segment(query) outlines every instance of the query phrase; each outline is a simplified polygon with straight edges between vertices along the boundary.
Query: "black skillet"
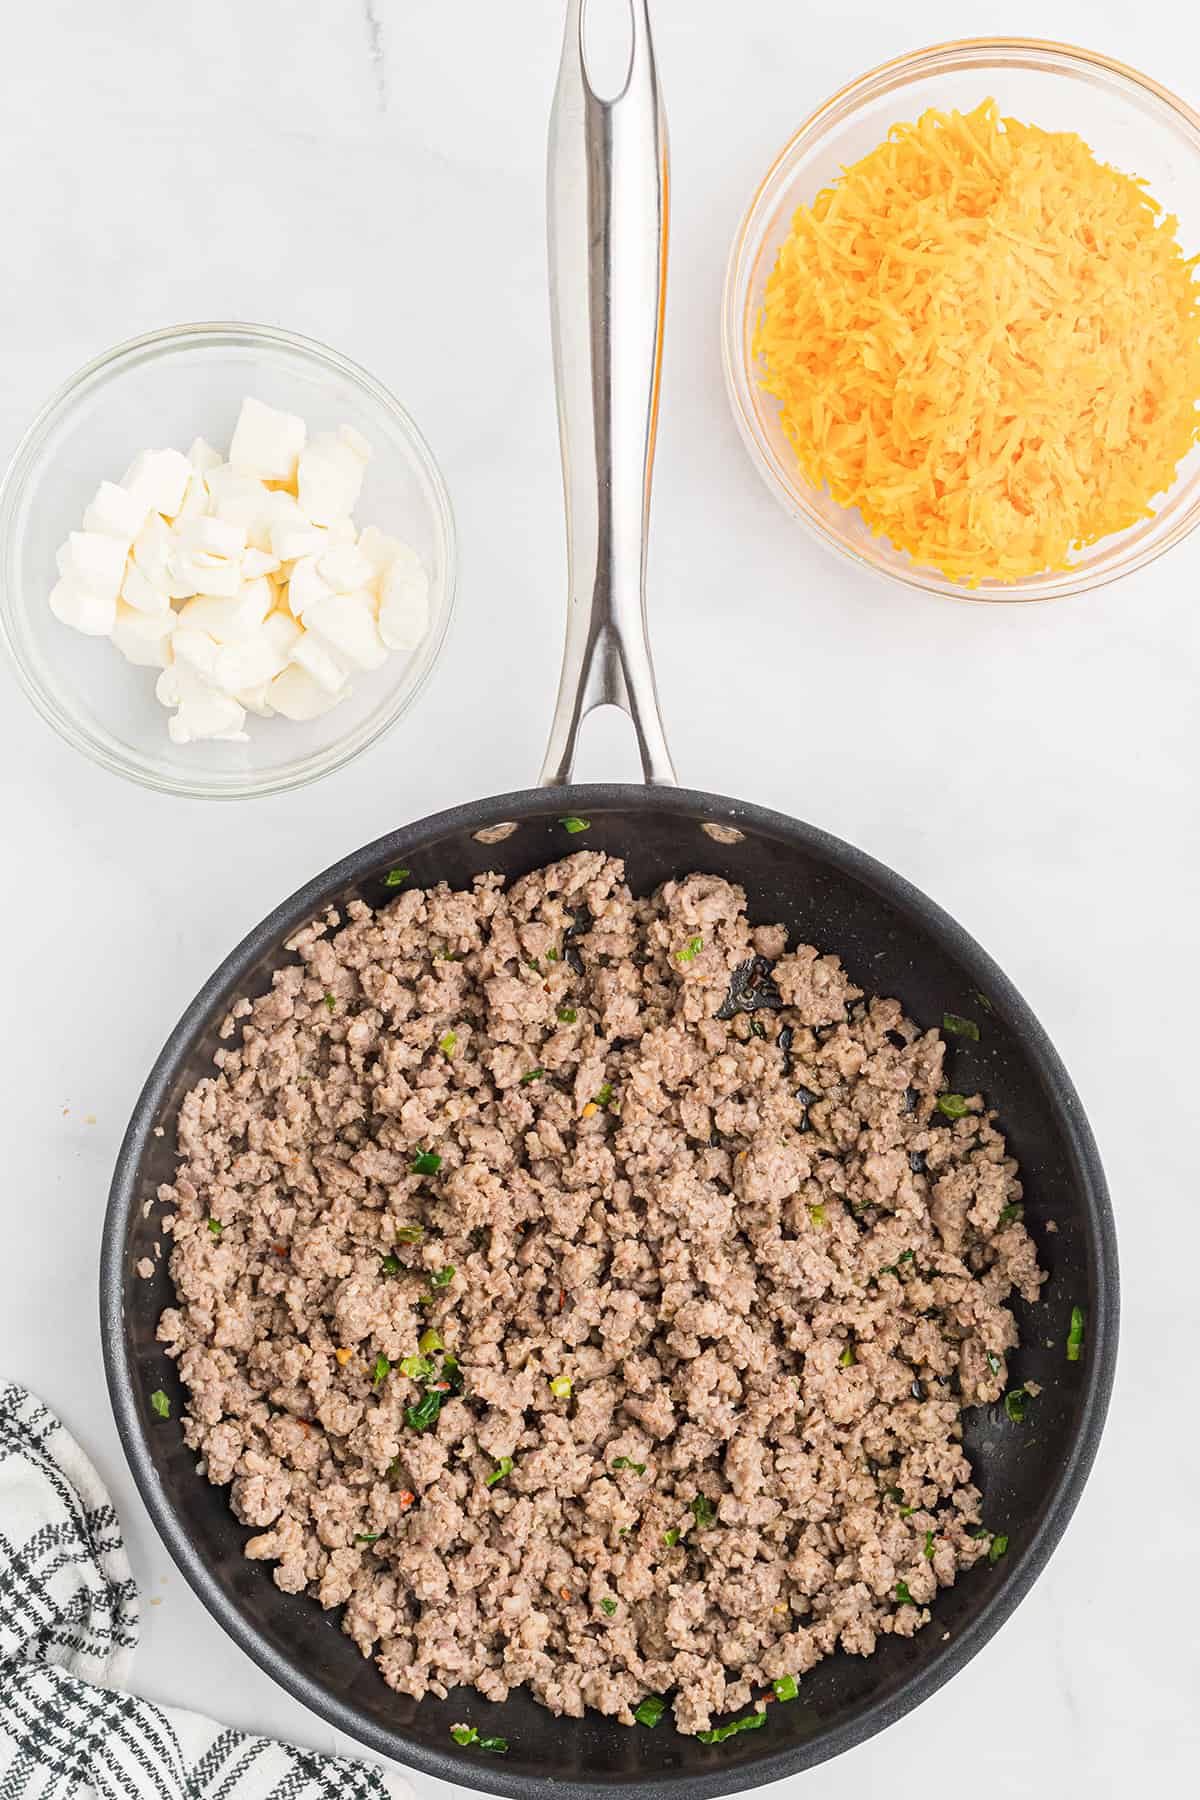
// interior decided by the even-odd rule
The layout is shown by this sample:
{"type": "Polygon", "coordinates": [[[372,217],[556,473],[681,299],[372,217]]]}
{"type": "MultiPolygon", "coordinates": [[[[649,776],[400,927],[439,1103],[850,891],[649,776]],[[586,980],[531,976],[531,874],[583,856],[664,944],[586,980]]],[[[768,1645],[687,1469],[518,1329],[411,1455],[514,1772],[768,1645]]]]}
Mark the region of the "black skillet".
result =
{"type": "Polygon", "coordinates": [[[101,1273],[102,1340],[115,1419],[139,1490],[173,1557],[207,1608],[242,1648],[297,1699],[368,1746],[431,1774],[503,1795],[644,1795],[696,1800],[761,1785],[835,1755],[909,1711],[966,1663],[999,1627],[1043,1568],[1073,1512],[1096,1451],[1112,1383],[1118,1328],[1118,1270],[1112,1214],[1095,1145],[1074,1088],[1044,1031],[1003,973],[952,919],[890,869],[814,827],[742,802],[676,787],[657,707],[645,631],[643,573],[661,347],[667,213],[666,141],[645,0],[632,0],[634,46],[627,87],[614,103],[600,103],[588,84],[581,47],[583,0],[569,0],[566,41],[550,142],[552,308],[571,553],[571,604],[560,698],[542,787],[456,808],[390,834],[343,860],[283,903],[222,963],[171,1034],[137,1103],[117,1164],[104,1231],[101,1273]],[[156,1319],[173,1297],[163,1264],[148,1282],[134,1272],[160,1232],[150,1201],[175,1168],[172,1124],[182,1093],[210,1070],[218,1023],[236,995],[261,993],[288,956],[282,945],[309,916],[357,897],[385,902],[384,872],[401,863],[417,885],[442,880],[459,887],[489,868],[513,878],[580,846],[624,856],[635,891],[701,868],[743,885],[754,921],[785,921],[794,938],[835,950],[864,989],[901,998],[908,1013],[927,1026],[949,1011],[979,1018],[981,1042],[956,1041],[951,1064],[955,1087],[986,1092],[1022,1165],[1028,1220],[1051,1278],[1037,1307],[1016,1305],[1022,1340],[1013,1378],[1042,1384],[1023,1425],[994,1408],[967,1414],[966,1435],[990,1526],[1008,1536],[1008,1554],[937,1597],[932,1624],[913,1639],[886,1638],[871,1659],[832,1656],[804,1678],[797,1701],[770,1707],[767,1727],[708,1748],[662,1724],[631,1730],[595,1715],[558,1720],[518,1690],[501,1706],[459,1689],[446,1701],[397,1696],[314,1601],[280,1593],[264,1567],[242,1558],[245,1537],[223,1494],[200,1478],[177,1424],[185,1401],[173,1367],[155,1342],[156,1319]],[[647,785],[568,785],[580,720],[605,699],[623,705],[636,726],[647,785]],[[511,1742],[506,1758],[457,1747],[448,1732],[463,1717],[511,1742]],[[1072,1306],[1086,1309],[1085,1351],[1070,1363],[1064,1346],[1072,1306]],[[170,1422],[154,1414],[148,1396],[163,1387],[172,1399],[170,1422]],[[565,816],[590,821],[586,836],[565,832],[565,816]]]}

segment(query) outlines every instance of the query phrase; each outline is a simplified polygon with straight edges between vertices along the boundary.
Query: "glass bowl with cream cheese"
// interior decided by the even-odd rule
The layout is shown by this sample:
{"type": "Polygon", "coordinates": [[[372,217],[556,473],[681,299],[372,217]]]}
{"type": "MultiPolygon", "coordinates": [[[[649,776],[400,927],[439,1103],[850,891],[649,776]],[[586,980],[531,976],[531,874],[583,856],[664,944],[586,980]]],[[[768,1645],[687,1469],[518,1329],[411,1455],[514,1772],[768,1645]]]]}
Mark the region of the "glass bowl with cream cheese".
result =
{"type": "Polygon", "coordinates": [[[160,791],[198,798],[244,798],[297,788],[348,763],[398,722],[434,668],[448,626],[455,588],[455,529],[446,486],[427,443],[399,402],[371,375],[335,351],[277,328],[234,323],[186,325],[121,344],[80,371],[51,399],[20,442],[0,488],[0,621],[22,685],[40,714],[71,744],[107,769],[160,791]]]}

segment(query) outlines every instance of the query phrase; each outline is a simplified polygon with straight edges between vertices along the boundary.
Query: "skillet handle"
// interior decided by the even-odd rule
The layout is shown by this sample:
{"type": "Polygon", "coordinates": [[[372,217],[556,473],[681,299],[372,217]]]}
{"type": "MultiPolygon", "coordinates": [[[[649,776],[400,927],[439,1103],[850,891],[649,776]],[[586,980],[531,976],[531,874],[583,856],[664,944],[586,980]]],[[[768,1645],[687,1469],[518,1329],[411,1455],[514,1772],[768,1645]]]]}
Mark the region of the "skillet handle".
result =
{"type": "Polygon", "coordinates": [[[550,130],[548,169],[548,237],[552,331],[567,523],[569,596],[565,650],[553,723],[540,781],[546,787],[571,781],[579,728],[593,708],[611,702],[632,719],[646,782],[673,786],[677,779],[664,734],[649,646],[645,606],[646,553],[661,371],[669,212],[668,138],[652,44],[647,0],[624,0],[632,14],[632,55],[625,87],[611,102],[598,99],[587,77],[583,31],[588,0],[568,0],[564,47],[550,130]]]}

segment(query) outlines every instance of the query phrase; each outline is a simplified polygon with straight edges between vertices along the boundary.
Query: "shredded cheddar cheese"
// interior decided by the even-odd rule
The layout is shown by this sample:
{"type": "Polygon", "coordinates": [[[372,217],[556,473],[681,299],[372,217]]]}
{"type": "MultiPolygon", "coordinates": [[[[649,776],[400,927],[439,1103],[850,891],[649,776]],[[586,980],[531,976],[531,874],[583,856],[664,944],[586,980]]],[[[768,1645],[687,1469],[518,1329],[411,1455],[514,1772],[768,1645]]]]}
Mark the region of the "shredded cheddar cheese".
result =
{"type": "Polygon", "coordinates": [[[1100,163],[1080,137],[1001,119],[991,99],[967,115],[929,110],[914,124],[896,125],[883,143],[797,212],[768,283],[754,346],[804,475],[912,558],[970,586],[1065,568],[1072,552],[1145,519],[1200,435],[1200,257],[1186,260],[1169,217],[1138,181],[1100,163]]]}

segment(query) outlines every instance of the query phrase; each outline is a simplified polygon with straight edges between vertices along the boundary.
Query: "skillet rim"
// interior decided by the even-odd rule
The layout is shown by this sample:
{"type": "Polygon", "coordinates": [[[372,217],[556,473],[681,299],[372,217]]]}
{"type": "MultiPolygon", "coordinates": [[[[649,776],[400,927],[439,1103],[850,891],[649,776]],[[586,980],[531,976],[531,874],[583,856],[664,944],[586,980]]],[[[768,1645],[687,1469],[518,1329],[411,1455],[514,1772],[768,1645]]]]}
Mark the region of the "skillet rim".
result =
{"type": "Polygon", "coordinates": [[[138,1097],[116,1161],[103,1225],[99,1274],[101,1342],[106,1381],[117,1429],[135,1485],[156,1529],[190,1588],[232,1640],[294,1699],[374,1752],[441,1780],[520,1800],[530,1792],[530,1777],[450,1748],[433,1749],[363,1717],[263,1639],[203,1563],[157,1472],[153,1451],[138,1416],[123,1312],[133,1272],[123,1267],[125,1242],[142,1159],[162,1100],[180,1063],[222,998],[258,960],[336,893],[427,839],[528,817],[555,803],[565,812],[591,810],[654,811],[692,820],[743,827],[787,841],[853,877],[919,921],[999,999],[1046,1089],[1079,1177],[1092,1239],[1088,1256],[1095,1295],[1084,1384],[1061,1474],[1006,1580],[965,1627],[889,1694],[865,1705],[857,1715],[798,1744],[712,1771],[578,1780],[545,1775],[559,1800],[652,1795],[657,1800],[718,1800],[816,1766],[870,1738],[921,1704],[967,1664],[1006,1621],[1039,1577],[1067,1527],[1093,1466],[1111,1397],[1119,1336],[1120,1286],[1115,1221],[1098,1149],[1077,1091],[1052,1042],[1018,989],[976,940],[921,890],[872,856],[815,826],[767,808],[698,790],[617,783],[530,788],[455,806],[385,834],[331,865],[287,897],[240,941],[198,991],[170,1033],[138,1097]]]}

